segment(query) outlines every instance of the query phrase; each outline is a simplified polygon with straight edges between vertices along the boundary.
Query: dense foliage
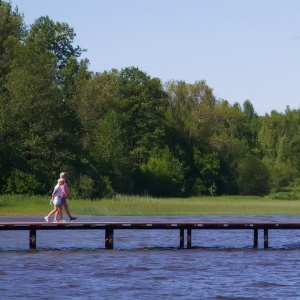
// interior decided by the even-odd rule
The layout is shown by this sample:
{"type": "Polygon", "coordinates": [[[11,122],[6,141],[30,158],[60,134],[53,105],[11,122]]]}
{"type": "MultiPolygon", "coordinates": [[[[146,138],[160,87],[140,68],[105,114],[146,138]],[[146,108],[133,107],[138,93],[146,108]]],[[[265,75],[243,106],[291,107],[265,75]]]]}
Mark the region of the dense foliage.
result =
{"type": "Polygon", "coordinates": [[[250,101],[246,99],[241,108],[238,103],[230,104],[227,100],[215,98],[212,88],[203,80],[191,84],[174,80],[164,83],[158,78],[152,78],[144,72],[135,67],[128,67],[121,70],[112,69],[101,73],[89,71],[89,61],[80,59],[83,49],[72,44],[76,33],[68,24],[53,21],[48,17],[40,17],[30,27],[24,24],[23,16],[7,2],[0,2],[0,193],[39,195],[49,193],[61,170],[69,171],[71,191],[79,197],[96,198],[111,196],[117,193],[180,197],[207,195],[264,195],[290,185],[299,178],[300,164],[300,111],[287,108],[284,114],[272,111],[270,115],[258,116],[250,101]]]}

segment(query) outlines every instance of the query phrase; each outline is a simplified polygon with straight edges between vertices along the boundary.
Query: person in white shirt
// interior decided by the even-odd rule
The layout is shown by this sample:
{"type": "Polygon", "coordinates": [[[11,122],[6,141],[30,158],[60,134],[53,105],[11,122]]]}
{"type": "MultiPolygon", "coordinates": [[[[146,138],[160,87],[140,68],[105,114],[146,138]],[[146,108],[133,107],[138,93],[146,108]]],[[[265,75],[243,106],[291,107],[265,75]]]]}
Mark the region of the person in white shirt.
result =
{"type": "Polygon", "coordinates": [[[51,203],[55,204],[54,205],[54,209],[46,216],[44,218],[46,222],[49,222],[50,217],[54,214],[55,214],[54,223],[55,221],[55,223],[59,221],[58,219],[60,216],[60,212],[62,208],[61,199],[63,195],[63,191],[62,186],[63,186],[65,182],[63,178],[59,178],[57,182],[58,182],[56,186],[55,186],[52,194],[51,203]]]}

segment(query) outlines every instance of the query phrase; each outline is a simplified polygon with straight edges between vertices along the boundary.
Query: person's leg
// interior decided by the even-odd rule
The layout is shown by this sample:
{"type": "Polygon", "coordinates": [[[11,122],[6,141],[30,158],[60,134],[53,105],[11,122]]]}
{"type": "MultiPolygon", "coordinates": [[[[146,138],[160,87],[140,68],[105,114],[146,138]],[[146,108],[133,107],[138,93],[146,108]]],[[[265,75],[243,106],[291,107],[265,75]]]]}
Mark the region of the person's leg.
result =
{"type": "Polygon", "coordinates": [[[63,216],[63,212],[62,205],[63,207],[65,203],[66,205],[66,198],[61,198],[60,214],[60,221],[64,220],[63,219],[62,214],[63,216]]]}
{"type": "Polygon", "coordinates": [[[62,205],[64,209],[66,214],[67,214],[70,219],[72,218],[72,217],[69,211],[67,203],[66,202],[63,204],[62,205]]]}
{"type": "Polygon", "coordinates": [[[51,212],[50,210],[50,213],[46,216],[43,218],[47,221],[45,222],[49,222],[49,218],[56,212],[55,205],[54,208],[51,212]]]}
{"type": "Polygon", "coordinates": [[[54,210],[55,215],[53,223],[54,222],[58,222],[57,218],[59,214],[59,205],[54,205],[55,211],[54,210]]]}
{"type": "Polygon", "coordinates": [[[62,209],[60,209],[59,212],[59,219],[62,220],[62,209]]]}
{"type": "Polygon", "coordinates": [[[64,209],[70,220],[70,221],[74,221],[73,220],[77,219],[77,217],[74,217],[70,214],[67,203],[65,202],[63,205],[64,209]]]}
{"type": "Polygon", "coordinates": [[[60,207],[61,209],[60,205],[58,205],[56,206],[57,210],[55,214],[55,217],[54,222],[58,222],[60,217],[60,211],[61,211],[60,207]]]}

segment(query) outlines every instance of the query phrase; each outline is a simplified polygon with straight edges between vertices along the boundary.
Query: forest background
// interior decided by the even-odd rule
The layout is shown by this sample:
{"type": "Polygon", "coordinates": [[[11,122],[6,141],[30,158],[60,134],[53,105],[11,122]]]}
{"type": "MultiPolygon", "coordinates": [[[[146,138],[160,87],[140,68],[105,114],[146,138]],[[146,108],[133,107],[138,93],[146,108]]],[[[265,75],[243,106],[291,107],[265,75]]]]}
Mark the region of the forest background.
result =
{"type": "Polygon", "coordinates": [[[152,78],[137,67],[129,67],[119,70],[114,69],[99,73],[89,70],[89,60],[79,58],[85,50],[72,44],[76,33],[67,23],[55,22],[46,16],[39,17],[32,25],[24,25],[24,17],[6,1],[0,1],[0,194],[45,195],[51,193],[61,170],[69,173],[69,183],[74,197],[94,199],[112,197],[117,194],[146,195],[157,197],[184,197],[208,195],[250,195],[261,196],[272,193],[279,197],[296,199],[300,178],[300,111],[287,107],[284,114],[274,110],[264,116],[258,116],[250,100],[245,100],[242,106],[238,103],[231,104],[226,100],[216,98],[204,79],[191,83],[174,80],[163,83],[159,78],[152,78]]]}

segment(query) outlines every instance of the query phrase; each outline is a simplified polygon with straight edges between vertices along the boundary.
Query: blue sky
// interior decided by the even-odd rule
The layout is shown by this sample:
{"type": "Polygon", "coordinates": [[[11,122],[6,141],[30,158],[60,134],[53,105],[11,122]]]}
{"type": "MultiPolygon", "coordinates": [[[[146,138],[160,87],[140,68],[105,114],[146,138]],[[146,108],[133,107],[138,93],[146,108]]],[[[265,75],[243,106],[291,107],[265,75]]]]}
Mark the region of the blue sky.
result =
{"type": "Polygon", "coordinates": [[[217,99],[225,99],[231,104],[238,102],[242,105],[245,100],[250,100],[259,116],[274,110],[284,113],[287,106],[293,109],[300,109],[300,20],[299,16],[300,0],[124,0],[10,0],[13,7],[18,6],[19,12],[24,14],[26,24],[31,25],[38,17],[47,15],[55,22],[65,22],[75,29],[76,36],[75,44],[88,50],[82,57],[90,59],[90,71],[101,72],[115,68],[119,70],[126,67],[135,66],[152,77],[158,77],[164,82],[171,80],[183,80],[188,83],[193,83],[198,80],[204,80],[213,90],[217,99]]]}

